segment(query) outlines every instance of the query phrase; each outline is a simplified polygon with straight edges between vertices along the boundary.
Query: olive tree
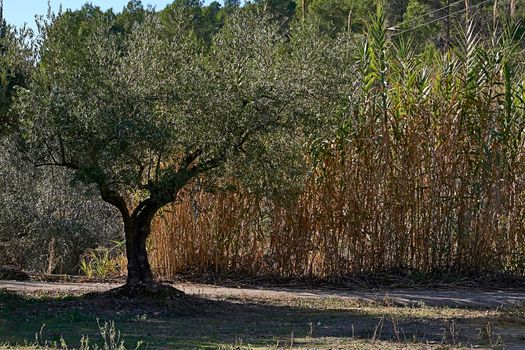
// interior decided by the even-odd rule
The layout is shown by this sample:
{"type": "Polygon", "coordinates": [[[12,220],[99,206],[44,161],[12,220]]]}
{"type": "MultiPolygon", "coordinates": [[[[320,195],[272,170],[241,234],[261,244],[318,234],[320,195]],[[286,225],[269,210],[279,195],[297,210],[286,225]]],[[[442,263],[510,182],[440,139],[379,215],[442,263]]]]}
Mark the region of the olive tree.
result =
{"type": "Polygon", "coordinates": [[[97,15],[74,30],[59,21],[67,21],[67,12],[45,28],[38,54],[40,59],[30,83],[17,100],[16,109],[21,119],[20,148],[36,166],[60,166],[71,170],[76,182],[97,187],[103,200],[119,210],[124,226],[128,264],[127,287],[139,288],[155,286],[147,256],[146,243],[154,216],[162,207],[175,201],[186,185],[205,173],[211,178],[226,181],[244,174],[262,186],[282,185],[300,171],[301,163],[294,149],[301,146],[302,124],[313,113],[297,102],[310,94],[307,83],[310,78],[304,74],[294,74],[288,42],[280,33],[278,27],[263,17],[247,14],[234,15],[215,38],[210,50],[202,50],[182,15],[166,31],[153,15],[136,25],[132,33],[125,36],[112,29],[112,21],[106,16],[97,15]],[[271,180],[271,172],[280,175],[271,180]],[[82,40],[78,40],[78,31],[82,32],[82,40]]]}

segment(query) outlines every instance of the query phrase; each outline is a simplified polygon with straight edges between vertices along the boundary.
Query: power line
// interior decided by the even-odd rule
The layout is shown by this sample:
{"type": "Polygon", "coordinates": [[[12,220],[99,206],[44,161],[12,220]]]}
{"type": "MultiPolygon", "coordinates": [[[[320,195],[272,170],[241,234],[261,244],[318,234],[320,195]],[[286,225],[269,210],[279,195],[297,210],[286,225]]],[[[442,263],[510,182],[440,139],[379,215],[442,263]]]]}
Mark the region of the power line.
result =
{"type": "MultiPolygon", "coordinates": [[[[409,23],[417,20],[431,15],[437,12],[443,11],[449,7],[451,7],[460,3],[464,2],[464,0],[460,0],[442,7],[434,10],[432,11],[416,17],[404,23],[409,23]]],[[[390,27],[390,29],[394,29],[400,25],[395,25],[397,26],[390,27]]]]}
{"type": "Polygon", "coordinates": [[[480,6],[494,0],[485,0],[475,5],[470,6],[455,12],[435,19],[430,21],[407,29],[400,32],[397,32],[391,35],[391,37],[395,37],[401,35],[405,33],[419,28],[428,25],[446,18],[469,10],[480,6]]]}

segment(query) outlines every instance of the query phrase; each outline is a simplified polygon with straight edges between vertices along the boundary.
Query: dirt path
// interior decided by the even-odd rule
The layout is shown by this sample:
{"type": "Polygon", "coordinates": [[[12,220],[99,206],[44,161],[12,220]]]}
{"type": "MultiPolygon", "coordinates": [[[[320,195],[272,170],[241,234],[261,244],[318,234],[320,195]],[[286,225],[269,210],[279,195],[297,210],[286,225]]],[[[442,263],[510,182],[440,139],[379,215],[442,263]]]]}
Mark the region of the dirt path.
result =
{"type": "MultiPolygon", "coordinates": [[[[189,284],[185,283],[174,285],[189,294],[200,295],[219,298],[224,297],[253,298],[274,298],[278,299],[291,298],[346,298],[370,301],[389,302],[395,305],[415,305],[440,306],[476,308],[486,308],[509,307],[525,305],[525,291],[488,291],[466,290],[396,290],[366,291],[352,291],[321,289],[260,288],[232,288],[198,284],[189,284]]],[[[23,292],[72,292],[77,293],[97,291],[104,291],[119,286],[118,284],[87,283],[69,283],[65,282],[57,283],[31,281],[27,282],[7,281],[0,281],[0,289],[23,292]]]]}

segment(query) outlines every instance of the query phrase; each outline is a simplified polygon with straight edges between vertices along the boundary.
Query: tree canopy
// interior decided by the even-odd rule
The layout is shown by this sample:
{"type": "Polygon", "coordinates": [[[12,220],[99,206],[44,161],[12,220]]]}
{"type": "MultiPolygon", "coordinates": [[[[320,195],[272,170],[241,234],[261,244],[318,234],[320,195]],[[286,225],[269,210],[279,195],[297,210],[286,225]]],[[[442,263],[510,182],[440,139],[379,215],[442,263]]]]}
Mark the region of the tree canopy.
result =
{"type": "Polygon", "coordinates": [[[0,134],[14,124],[13,115],[10,111],[13,100],[19,88],[27,85],[31,68],[32,56],[30,48],[26,40],[28,36],[26,29],[16,29],[7,25],[5,21],[0,20],[0,134]]]}
{"type": "Polygon", "coordinates": [[[293,55],[286,47],[286,39],[276,23],[263,16],[247,12],[230,17],[223,28],[214,38],[209,51],[203,53],[196,33],[187,24],[185,11],[174,11],[168,32],[156,16],[148,16],[128,33],[114,30],[114,17],[87,6],[82,13],[64,13],[47,27],[39,52],[40,59],[29,85],[20,93],[16,109],[21,121],[20,146],[36,166],[54,165],[71,169],[78,181],[98,188],[104,200],[118,208],[124,220],[129,264],[128,283],[134,284],[152,280],[144,246],[153,216],[161,207],[176,200],[179,191],[189,182],[205,172],[223,182],[235,178],[242,180],[239,174],[249,173],[248,181],[268,188],[274,185],[285,187],[286,179],[300,174],[301,160],[293,149],[302,145],[304,130],[315,118],[317,105],[307,101],[323,85],[315,85],[312,73],[324,57],[321,52],[308,56],[293,55]],[[273,168],[282,181],[274,181],[265,178],[273,168]]]}

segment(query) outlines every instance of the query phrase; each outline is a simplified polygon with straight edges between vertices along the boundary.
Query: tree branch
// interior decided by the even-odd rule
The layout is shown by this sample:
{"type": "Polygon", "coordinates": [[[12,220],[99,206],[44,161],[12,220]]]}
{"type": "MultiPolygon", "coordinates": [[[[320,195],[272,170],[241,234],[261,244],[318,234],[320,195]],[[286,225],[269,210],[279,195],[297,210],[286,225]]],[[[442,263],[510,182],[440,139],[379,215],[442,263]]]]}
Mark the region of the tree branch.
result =
{"type": "Polygon", "coordinates": [[[36,163],[31,161],[32,165],[37,168],[47,166],[53,166],[64,167],[68,168],[72,170],[79,170],[80,167],[77,165],[73,163],[69,162],[52,162],[36,163]]]}
{"type": "Polygon", "coordinates": [[[118,192],[111,190],[105,185],[99,185],[100,189],[100,193],[103,200],[108,203],[116,207],[121,212],[125,225],[129,221],[130,217],[129,211],[126,203],[124,199],[118,192]]]}
{"type": "Polygon", "coordinates": [[[191,170],[189,168],[194,161],[201,155],[203,154],[203,153],[202,149],[198,149],[193,152],[188,153],[182,162],[181,167],[181,169],[191,170]]]}

